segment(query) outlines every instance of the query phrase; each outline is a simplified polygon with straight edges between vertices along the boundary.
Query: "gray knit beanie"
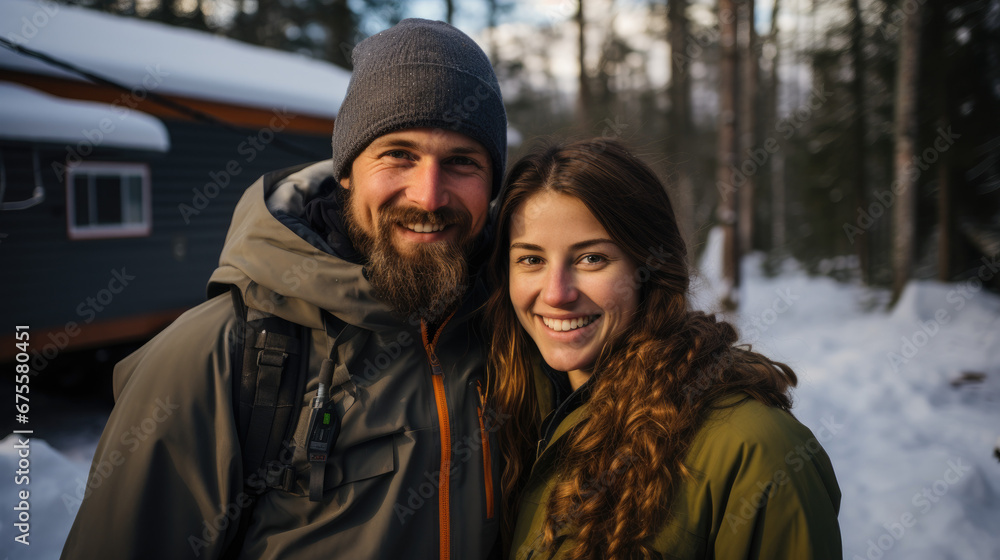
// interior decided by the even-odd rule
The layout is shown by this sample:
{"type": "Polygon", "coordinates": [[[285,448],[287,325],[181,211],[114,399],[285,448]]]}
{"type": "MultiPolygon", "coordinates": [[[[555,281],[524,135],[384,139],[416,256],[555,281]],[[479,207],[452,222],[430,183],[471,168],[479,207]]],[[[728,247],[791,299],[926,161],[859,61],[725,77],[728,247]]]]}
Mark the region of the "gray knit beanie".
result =
{"type": "Polygon", "coordinates": [[[352,58],[354,69],[346,96],[335,122],[332,139],[334,171],[338,180],[348,175],[353,161],[374,139],[391,132],[412,128],[438,128],[461,133],[480,142],[491,156],[493,167],[493,196],[498,193],[506,164],[506,116],[497,79],[489,60],[475,42],[457,28],[443,22],[418,19],[405,19],[393,27],[363,40],[353,50],[352,58]]]}

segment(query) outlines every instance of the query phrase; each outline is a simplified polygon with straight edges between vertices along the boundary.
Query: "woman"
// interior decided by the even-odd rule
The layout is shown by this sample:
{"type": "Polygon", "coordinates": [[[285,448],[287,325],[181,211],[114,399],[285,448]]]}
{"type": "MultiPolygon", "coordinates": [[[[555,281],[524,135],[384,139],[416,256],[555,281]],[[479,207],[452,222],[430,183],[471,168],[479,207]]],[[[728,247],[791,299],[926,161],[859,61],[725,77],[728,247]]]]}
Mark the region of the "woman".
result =
{"type": "Polygon", "coordinates": [[[604,559],[609,558],[842,558],[837,514],[841,495],[829,460],[816,438],[788,412],[795,375],[788,367],[734,344],[738,335],[732,325],[688,308],[689,273],[686,252],[667,193],[653,172],[615,141],[586,141],[530,154],[514,165],[505,185],[498,212],[496,246],[489,270],[495,291],[487,306],[487,323],[493,331],[490,399],[502,418],[504,535],[510,558],[604,559]]]}

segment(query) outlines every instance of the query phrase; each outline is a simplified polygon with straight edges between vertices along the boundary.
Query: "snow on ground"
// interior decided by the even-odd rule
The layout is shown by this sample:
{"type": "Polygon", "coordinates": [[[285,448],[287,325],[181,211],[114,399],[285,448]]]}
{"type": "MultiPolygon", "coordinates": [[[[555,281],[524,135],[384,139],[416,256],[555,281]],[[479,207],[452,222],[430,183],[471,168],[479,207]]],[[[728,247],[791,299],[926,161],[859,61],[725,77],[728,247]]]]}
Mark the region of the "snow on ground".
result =
{"type": "MultiPolygon", "coordinates": [[[[799,378],[793,413],[812,430],[832,459],[843,494],[840,517],[845,559],[1000,559],[1000,462],[992,453],[1000,435],[1000,296],[983,291],[981,281],[999,273],[984,263],[977,277],[962,283],[911,282],[893,311],[864,311],[875,301],[885,301],[885,295],[823,277],[811,277],[791,264],[774,279],[762,275],[759,256],[745,260],[740,314],[735,319],[743,339],[755,349],[794,368],[799,378]]],[[[704,266],[702,303],[717,289],[717,266],[704,266]]],[[[713,234],[707,252],[716,252],[721,240],[713,234]]]]}
{"type": "Polygon", "coordinates": [[[74,458],[52,448],[47,442],[33,437],[10,434],[0,442],[0,471],[4,474],[0,489],[0,550],[6,559],[57,559],[79,506],[79,495],[82,495],[96,441],[83,445],[88,455],[74,458]],[[18,475],[19,452],[24,451],[21,438],[29,437],[27,475],[18,475]],[[28,521],[28,545],[21,544],[14,539],[24,533],[16,524],[28,521]],[[28,491],[27,508],[20,498],[19,491],[28,491]],[[27,484],[19,484],[18,476],[28,476],[27,484]],[[26,520],[21,514],[28,514],[26,520]]]}
{"type": "MultiPolygon", "coordinates": [[[[892,312],[882,311],[885,294],[822,277],[811,277],[790,263],[774,278],[760,273],[760,257],[752,256],[746,260],[741,313],[734,318],[746,342],[762,352],[791,366],[799,376],[794,412],[814,433],[833,461],[843,495],[840,516],[845,559],[1000,560],[1000,463],[992,454],[1000,432],[1000,297],[981,290],[979,279],[953,284],[913,282],[892,312]]],[[[11,558],[55,559],[69,527],[94,441],[75,441],[59,453],[39,439],[31,440],[31,493],[32,547],[13,544],[16,496],[13,476],[4,475],[0,484],[0,549],[11,558]]],[[[706,265],[697,287],[700,306],[706,307],[717,284],[717,268],[706,265]]],[[[12,474],[17,468],[16,439],[9,435],[0,446],[0,472],[12,474]]],[[[718,254],[718,238],[713,234],[706,253],[718,254]]],[[[984,264],[980,278],[998,273],[984,264]]]]}

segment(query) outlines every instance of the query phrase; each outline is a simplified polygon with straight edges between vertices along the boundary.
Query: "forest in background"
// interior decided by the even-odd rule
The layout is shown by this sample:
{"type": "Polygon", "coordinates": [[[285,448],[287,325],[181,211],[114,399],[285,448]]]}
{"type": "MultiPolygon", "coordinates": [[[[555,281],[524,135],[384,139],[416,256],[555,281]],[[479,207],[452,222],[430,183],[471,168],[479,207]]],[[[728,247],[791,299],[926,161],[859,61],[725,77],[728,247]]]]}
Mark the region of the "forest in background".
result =
{"type": "Polygon", "coordinates": [[[656,167],[668,183],[685,236],[700,247],[713,226],[725,231],[724,272],[729,289],[723,306],[737,308],[741,256],[751,251],[764,251],[772,268],[790,255],[815,273],[891,289],[893,302],[911,277],[948,281],[978,278],[995,291],[1000,287],[997,260],[1000,256],[1000,0],[569,0],[445,0],[417,2],[384,0],[77,0],[71,4],[198,29],[273,48],[302,53],[349,69],[351,48],[366,36],[411,15],[451,21],[477,39],[490,56],[501,80],[510,123],[526,141],[511,156],[535,145],[533,139],[593,136],[622,139],[656,167]]]}

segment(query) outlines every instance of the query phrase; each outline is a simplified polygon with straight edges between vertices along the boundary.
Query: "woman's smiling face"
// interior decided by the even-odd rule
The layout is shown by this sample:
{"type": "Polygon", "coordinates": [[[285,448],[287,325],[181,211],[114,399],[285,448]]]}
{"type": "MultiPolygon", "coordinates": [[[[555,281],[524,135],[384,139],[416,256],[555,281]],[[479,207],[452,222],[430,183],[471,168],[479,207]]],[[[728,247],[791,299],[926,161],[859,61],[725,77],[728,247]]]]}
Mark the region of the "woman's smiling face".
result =
{"type": "Polygon", "coordinates": [[[574,197],[549,191],[543,191],[528,198],[513,214],[510,231],[509,260],[509,292],[514,309],[522,326],[535,342],[547,364],[555,369],[568,372],[575,389],[591,375],[593,365],[606,342],[630,324],[638,307],[639,287],[635,279],[637,267],[611,237],[582,201],[574,197]]]}

